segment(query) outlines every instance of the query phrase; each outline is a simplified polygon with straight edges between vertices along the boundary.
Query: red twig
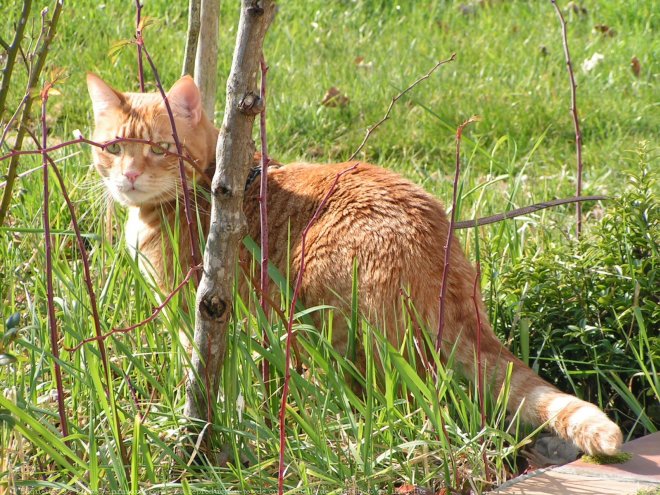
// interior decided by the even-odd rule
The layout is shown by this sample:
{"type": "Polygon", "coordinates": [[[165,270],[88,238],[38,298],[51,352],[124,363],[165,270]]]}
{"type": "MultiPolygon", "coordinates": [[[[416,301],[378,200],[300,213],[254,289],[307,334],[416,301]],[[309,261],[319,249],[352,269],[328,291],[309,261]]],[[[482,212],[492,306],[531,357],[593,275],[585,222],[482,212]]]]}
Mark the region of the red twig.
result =
{"type": "Polygon", "coordinates": [[[104,341],[111,336],[117,334],[122,334],[127,333],[151,322],[158,316],[171,300],[188,282],[193,274],[202,268],[200,264],[189,269],[188,272],[180,284],[170,293],[167,296],[162,303],[154,308],[152,314],[144,320],[125,328],[115,328],[105,334],[98,336],[85,339],[80,342],[75,346],[71,348],[64,348],[69,352],[74,352],[87,343],[95,341],[104,341]]]}
{"type": "Polygon", "coordinates": [[[143,68],[142,50],[143,50],[142,30],[141,11],[143,7],[140,0],[136,0],[136,40],[140,40],[136,43],[137,49],[138,77],[139,77],[140,89],[141,92],[145,92],[145,88],[143,68]]]}
{"type": "MultiPolygon", "coordinates": [[[[563,45],[567,69],[569,76],[571,91],[571,111],[575,130],[576,142],[577,181],[576,192],[576,196],[581,196],[582,190],[582,177],[583,173],[582,152],[582,136],[580,128],[577,105],[576,94],[577,85],[575,81],[574,73],[568,45],[567,32],[567,27],[565,19],[555,0],[551,0],[561,24],[563,45]]],[[[582,223],[581,204],[578,202],[576,206],[577,224],[577,236],[580,236],[582,228],[582,223]]]]}
{"type": "Polygon", "coordinates": [[[444,266],[442,276],[440,297],[438,329],[436,343],[436,351],[440,352],[444,327],[445,303],[447,287],[448,273],[450,269],[450,256],[455,218],[455,213],[457,202],[458,183],[460,175],[460,148],[462,133],[464,128],[471,123],[479,119],[473,116],[458,126],[456,133],[456,151],[455,174],[453,186],[453,190],[452,207],[449,226],[447,234],[447,238],[444,250],[444,266]]]}
{"type": "MultiPolygon", "coordinates": [[[[48,147],[44,150],[12,150],[8,153],[0,157],[0,162],[15,156],[42,154],[43,151],[47,153],[75,144],[88,144],[100,148],[104,150],[109,146],[116,143],[126,142],[137,143],[160,147],[159,143],[149,140],[138,138],[120,137],[100,143],[88,139],[81,136],[75,139],[53,145],[48,147]]],[[[202,170],[194,159],[189,154],[175,153],[165,150],[163,150],[165,156],[173,156],[189,164],[200,174],[202,179],[210,186],[211,182],[211,178],[202,170]]],[[[185,150],[185,146],[182,148],[185,150]]]]}
{"type": "MultiPolygon", "coordinates": [[[[72,229],[74,230],[83,265],[84,277],[90,299],[90,303],[96,336],[101,337],[102,331],[95,292],[92,283],[88,257],[84,242],[77,220],[74,207],[66,189],[62,175],[54,161],[46,154],[46,158],[55,174],[71,216],[72,229]]],[[[106,396],[109,397],[112,380],[111,370],[107,356],[104,341],[102,338],[98,338],[99,351],[106,378],[106,384],[105,388],[106,396]]],[[[123,442],[121,428],[117,430],[120,453],[125,466],[128,465],[128,457],[125,446],[123,442]]],[[[35,135],[28,129],[26,130],[35,141],[38,147],[42,147],[35,135]]],[[[117,409],[115,412],[115,420],[118,425],[120,423],[117,409]]]]}
{"type": "Polygon", "coordinates": [[[330,198],[334,193],[337,185],[341,177],[350,172],[356,169],[359,163],[356,163],[337,174],[331,186],[307,224],[301,236],[301,257],[300,266],[295,285],[289,309],[289,316],[287,326],[287,333],[285,359],[285,373],[279,419],[280,440],[279,453],[278,488],[278,494],[282,495],[284,490],[284,460],[285,438],[285,418],[287,399],[289,389],[291,356],[293,325],[295,310],[305,268],[305,258],[306,238],[309,231],[316,221],[330,198]]]}
{"type": "MultiPolygon", "coordinates": [[[[46,262],[47,296],[48,317],[50,333],[51,351],[54,357],[53,365],[56,382],[58,410],[63,437],[68,437],[68,430],[67,419],[64,402],[64,391],[61,371],[59,363],[59,348],[57,324],[54,305],[54,294],[52,270],[52,242],[50,232],[49,209],[48,157],[45,150],[42,154],[43,178],[43,218],[45,242],[46,262]]],[[[51,85],[47,82],[41,93],[42,108],[41,115],[42,137],[42,148],[46,148],[48,131],[46,121],[47,102],[51,85]]]]}
{"type": "MultiPolygon", "coordinates": [[[[262,102],[263,108],[260,114],[261,165],[260,188],[259,204],[260,208],[261,263],[260,280],[260,287],[261,291],[260,302],[261,307],[266,318],[268,317],[269,305],[268,297],[269,289],[269,277],[268,272],[269,254],[267,192],[268,181],[267,179],[268,165],[270,160],[268,154],[266,124],[266,103],[267,77],[268,67],[262,52],[260,63],[261,73],[261,78],[260,97],[262,102]]],[[[270,395],[270,368],[268,360],[263,360],[262,374],[264,383],[269,397],[270,395]]],[[[263,329],[263,346],[267,349],[270,344],[267,331],[263,329]]]]}
{"type": "Polygon", "coordinates": [[[405,89],[395,96],[393,97],[387,110],[382,119],[367,129],[365,136],[362,142],[349,158],[348,161],[352,161],[362,149],[363,149],[371,135],[380,125],[390,118],[390,115],[394,105],[398,100],[424,80],[428,79],[440,66],[455,60],[456,56],[455,52],[448,59],[440,61],[424,75],[419,78],[405,89]]]}
{"type": "MultiPolygon", "coordinates": [[[[182,184],[185,216],[190,238],[190,245],[192,256],[192,265],[197,266],[202,262],[200,257],[196,224],[193,220],[190,193],[188,189],[184,163],[182,156],[183,147],[179,139],[172,110],[166,94],[164,90],[156,67],[141,37],[136,42],[142,45],[143,52],[151,68],[158,89],[163,99],[172,129],[172,134],[177,150],[179,157],[179,171],[182,184]]],[[[197,271],[195,271],[196,284],[198,285],[201,277],[197,271]]]]}
{"type": "MultiPolygon", "coordinates": [[[[83,266],[84,279],[90,299],[90,304],[96,337],[102,336],[102,331],[96,296],[93,286],[89,261],[82,234],[77,219],[74,206],[68,194],[62,175],[54,161],[46,153],[45,156],[57,179],[64,198],[70,213],[72,227],[74,231],[83,266]]],[[[110,382],[110,370],[105,347],[103,340],[99,340],[99,350],[107,381],[110,382]]],[[[27,130],[40,149],[42,146],[34,134],[29,130],[27,130]]],[[[110,393],[107,389],[105,393],[110,393]]]]}

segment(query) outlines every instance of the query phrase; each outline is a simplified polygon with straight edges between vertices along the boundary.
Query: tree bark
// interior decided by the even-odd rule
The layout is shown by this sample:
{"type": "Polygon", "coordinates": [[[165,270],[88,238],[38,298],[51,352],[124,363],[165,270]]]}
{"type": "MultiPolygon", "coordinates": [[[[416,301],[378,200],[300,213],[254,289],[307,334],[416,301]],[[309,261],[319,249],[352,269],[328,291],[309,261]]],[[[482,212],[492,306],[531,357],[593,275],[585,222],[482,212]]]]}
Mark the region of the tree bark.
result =
{"type": "Polygon", "coordinates": [[[197,46],[194,70],[194,80],[201,92],[203,108],[210,119],[214,121],[214,112],[217,89],[218,36],[220,8],[220,0],[201,0],[201,8],[199,32],[199,38],[197,46]]]}
{"type": "Polygon", "coordinates": [[[242,0],[240,17],[232,66],[227,85],[226,109],[216,148],[216,168],[212,183],[212,198],[211,221],[204,257],[203,275],[197,293],[194,345],[191,368],[188,373],[186,395],[185,414],[192,418],[211,420],[212,402],[216,397],[219,385],[219,371],[225,356],[227,324],[232,313],[232,291],[236,264],[240,243],[246,231],[246,223],[243,211],[244,188],[253,159],[254,145],[252,138],[252,130],[255,117],[262,107],[256,83],[263,42],[268,27],[274,15],[274,2],[270,0],[242,0]]]}
{"type": "Polygon", "coordinates": [[[189,0],[189,4],[188,25],[182,72],[181,76],[189,75],[194,76],[195,60],[198,42],[199,41],[200,21],[201,0],[189,0]]]}

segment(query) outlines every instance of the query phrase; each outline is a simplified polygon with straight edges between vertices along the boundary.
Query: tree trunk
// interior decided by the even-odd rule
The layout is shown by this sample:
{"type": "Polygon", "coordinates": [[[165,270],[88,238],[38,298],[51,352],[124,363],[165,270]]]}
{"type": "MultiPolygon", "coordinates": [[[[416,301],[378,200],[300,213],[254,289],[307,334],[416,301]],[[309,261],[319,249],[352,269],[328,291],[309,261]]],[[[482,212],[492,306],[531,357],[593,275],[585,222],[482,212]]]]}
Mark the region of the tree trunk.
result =
{"type": "Polygon", "coordinates": [[[188,25],[182,72],[181,76],[189,75],[192,76],[194,75],[196,53],[199,39],[200,25],[200,20],[201,0],[189,0],[188,25]]]}
{"type": "Polygon", "coordinates": [[[198,44],[197,45],[194,72],[194,79],[202,95],[202,105],[208,117],[214,121],[214,110],[217,91],[218,34],[219,26],[220,0],[201,0],[201,7],[198,44]]]}
{"type": "Polygon", "coordinates": [[[260,100],[256,82],[263,42],[267,29],[274,15],[274,4],[272,0],[242,0],[240,17],[232,66],[227,85],[226,109],[218,140],[216,154],[216,168],[212,184],[212,203],[210,228],[204,255],[204,271],[197,293],[194,345],[191,368],[188,373],[186,395],[185,414],[192,418],[211,420],[212,404],[216,397],[219,385],[219,371],[225,355],[227,325],[232,312],[232,290],[239,246],[246,231],[246,223],[243,212],[244,187],[253,158],[254,148],[252,133],[254,119],[263,106],[260,100]]]}

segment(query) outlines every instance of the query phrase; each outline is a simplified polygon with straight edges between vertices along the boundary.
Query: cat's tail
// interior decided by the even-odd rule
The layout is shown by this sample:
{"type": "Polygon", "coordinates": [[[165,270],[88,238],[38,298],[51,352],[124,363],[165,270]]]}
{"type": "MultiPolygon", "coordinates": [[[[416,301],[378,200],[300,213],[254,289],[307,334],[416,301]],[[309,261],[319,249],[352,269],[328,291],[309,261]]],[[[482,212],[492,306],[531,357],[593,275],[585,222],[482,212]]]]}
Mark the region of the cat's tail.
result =
{"type": "MultiPolygon", "coordinates": [[[[540,377],[524,363],[510,352],[498,339],[490,325],[485,307],[474,285],[475,273],[458,249],[453,255],[452,268],[449,279],[442,348],[442,352],[446,357],[453,353],[454,361],[460,364],[467,377],[471,379],[477,376],[476,363],[478,340],[483,374],[494,394],[498,394],[508,377],[508,366],[512,367],[509,384],[508,411],[514,413],[518,410],[522,421],[538,426],[544,424],[563,438],[572,442],[586,454],[612,454],[618,451],[622,443],[622,434],[618,426],[607,417],[599,408],[572,395],[564,393],[540,377]]],[[[437,295],[435,300],[429,296],[423,302],[428,321],[437,325],[437,295]]],[[[441,293],[437,285],[429,293],[441,293]]],[[[427,293],[419,290],[422,295],[427,293]]]]}
{"type": "Polygon", "coordinates": [[[579,449],[588,454],[615,454],[622,444],[622,434],[618,426],[608,418],[604,412],[594,405],[562,392],[544,380],[506,349],[490,330],[490,335],[484,335],[487,344],[483,360],[487,372],[499,386],[504,382],[508,363],[512,363],[513,369],[510,381],[510,393],[508,407],[510,411],[520,411],[522,421],[536,425],[545,424],[561,437],[574,443],[579,449]]]}
{"type": "Polygon", "coordinates": [[[525,402],[522,406],[522,412],[537,424],[547,423],[558,435],[573,442],[581,450],[590,455],[599,453],[611,455],[618,451],[622,443],[622,433],[618,426],[608,418],[604,412],[594,405],[567,394],[563,393],[546,383],[542,383],[535,386],[530,390],[523,394],[525,402]]]}

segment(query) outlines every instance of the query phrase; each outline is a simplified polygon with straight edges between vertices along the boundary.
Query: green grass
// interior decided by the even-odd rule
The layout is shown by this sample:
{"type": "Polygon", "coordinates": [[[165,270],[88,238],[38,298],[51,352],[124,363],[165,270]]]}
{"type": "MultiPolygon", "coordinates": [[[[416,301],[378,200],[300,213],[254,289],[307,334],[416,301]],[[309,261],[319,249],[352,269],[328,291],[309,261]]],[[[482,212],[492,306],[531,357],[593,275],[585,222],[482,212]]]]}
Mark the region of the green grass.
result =
{"type": "MultiPolygon", "coordinates": [[[[268,131],[270,153],[279,160],[337,161],[347,159],[363,138],[365,129],[383,116],[391,97],[454,51],[458,60],[444,67],[395,106],[391,120],[378,129],[359,157],[401,172],[446,202],[451,196],[455,127],[473,113],[483,118],[465,131],[459,217],[465,219],[572,193],[575,187],[574,142],[568,86],[558,22],[550,2],[487,2],[466,16],[457,2],[283,1],[265,43],[269,70],[268,131]],[[330,86],[336,86],[351,99],[346,108],[324,108],[319,103],[330,86]],[[357,68],[356,56],[372,68],[357,68]]],[[[576,224],[571,206],[480,229],[478,238],[486,298],[496,330],[531,365],[566,390],[598,403],[633,437],[659,429],[658,365],[658,188],[645,170],[658,169],[658,58],[658,18],[652,1],[615,1],[587,5],[588,15],[568,14],[569,41],[578,79],[578,100],[585,142],[585,193],[618,196],[619,201],[585,206],[586,234],[580,246],[571,240],[576,224]],[[604,54],[603,62],[587,74],[579,66],[596,52],[604,54]],[[614,38],[592,32],[596,23],[616,29],[614,38]],[[633,55],[641,61],[641,74],[635,77],[628,66],[633,55]]],[[[272,490],[276,487],[279,395],[284,367],[283,346],[261,347],[259,336],[264,327],[274,343],[284,339],[283,323],[259,313],[255,299],[237,300],[214,429],[221,433],[229,465],[188,464],[178,447],[190,444],[182,415],[186,361],[177,330],[191,328],[190,316],[180,309],[182,298],[194,301],[192,290],[180,294],[154,324],[107,340],[112,367],[109,395],[97,347],[89,343],[75,353],[61,352],[70,435],[66,442],[59,434],[46,315],[40,171],[18,182],[8,222],[0,231],[0,315],[3,320],[18,312],[21,321],[6,326],[0,352],[14,355],[18,362],[0,367],[0,486],[48,489],[55,493],[109,489],[127,493],[272,490]],[[270,397],[260,379],[259,366],[266,358],[275,372],[270,397]],[[122,467],[119,437],[129,455],[122,467]]],[[[498,483],[518,469],[517,454],[532,432],[504,413],[507,394],[487,398],[488,424],[482,430],[476,390],[442,367],[439,387],[402,358],[405,350],[415,359],[412,337],[396,350],[355,314],[346,317],[363,328],[368,360],[366,379],[327,343],[333,320],[345,317],[324,308],[325,326],[316,330],[301,317],[296,327],[307,370],[304,376],[293,373],[287,419],[286,488],[295,493],[393,490],[399,482],[438,488],[445,484],[478,492],[488,487],[482,453],[486,452],[490,482],[498,483]],[[350,385],[354,380],[365,382],[365,395],[356,397],[350,385]],[[375,356],[384,364],[383,381],[376,380],[375,356]]],[[[135,52],[129,47],[113,59],[106,54],[115,42],[133,36],[133,2],[67,1],[49,63],[70,74],[50,103],[51,143],[69,138],[74,128],[90,135],[91,111],[84,84],[85,71],[94,71],[122,90],[137,90],[135,52]]],[[[104,332],[146,318],[159,299],[121,245],[121,235],[111,243],[103,233],[103,211],[88,148],[74,148],[58,154],[88,245],[104,332]]],[[[66,207],[57,188],[51,197],[58,323],[62,350],[93,334],[90,310],[66,207]]],[[[158,22],[146,31],[146,42],[167,85],[179,76],[186,24],[186,2],[148,1],[144,13],[158,22]]],[[[220,82],[228,75],[237,18],[236,2],[222,2],[220,82]]],[[[470,256],[476,260],[475,231],[459,236],[470,256]]],[[[17,104],[25,83],[17,77],[9,101],[17,104]]],[[[4,40],[12,33],[11,15],[0,20],[4,40]]],[[[225,103],[221,86],[216,109],[219,122],[225,103]]],[[[37,159],[25,158],[19,171],[38,165],[37,159]]]]}

